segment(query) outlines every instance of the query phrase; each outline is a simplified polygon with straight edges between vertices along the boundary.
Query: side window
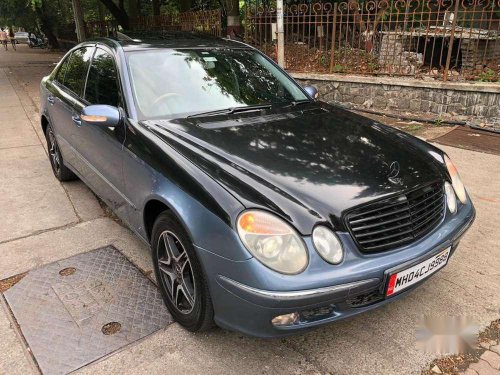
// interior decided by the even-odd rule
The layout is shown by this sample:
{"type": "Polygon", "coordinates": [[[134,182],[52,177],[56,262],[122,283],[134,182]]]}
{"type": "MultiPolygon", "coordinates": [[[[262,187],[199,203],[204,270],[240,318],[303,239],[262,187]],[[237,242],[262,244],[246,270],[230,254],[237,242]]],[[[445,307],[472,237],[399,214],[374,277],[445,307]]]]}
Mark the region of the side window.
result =
{"type": "Polygon", "coordinates": [[[120,106],[120,97],[119,92],[118,77],[113,57],[104,50],[97,48],[91,65],[87,81],[87,85],[85,91],[85,99],[92,104],[102,104],[114,106],[120,106]]]}
{"type": "Polygon", "coordinates": [[[94,48],[92,47],[85,47],[77,50],[73,52],[69,60],[63,84],[69,89],[79,96],[83,96],[83,90],[89,64],[94,48]]]}
{"type": "Polygon", "coordinates": [[[58,82],[62,84],[63,84],[65,76],[65,75],[71,55],[68,55],[59,68],[56,74],[55,79],[58,82]]]}

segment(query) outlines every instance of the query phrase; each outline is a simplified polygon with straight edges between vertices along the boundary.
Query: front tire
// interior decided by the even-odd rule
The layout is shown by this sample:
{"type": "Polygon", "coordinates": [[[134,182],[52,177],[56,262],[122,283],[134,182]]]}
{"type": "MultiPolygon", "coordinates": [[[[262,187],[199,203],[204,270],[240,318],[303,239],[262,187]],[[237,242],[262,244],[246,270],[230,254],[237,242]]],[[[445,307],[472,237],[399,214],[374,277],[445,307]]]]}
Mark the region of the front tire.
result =
{"type": "Polygon", "coordinates": [[[50,161],[53,172],[56,178],[61,182],[68,181],[76,179],[76,175],[69,169],[64,165],[63,159],[59,149],[55,135],[51,125],[49,124],[46,129],[45,135],[47,143],[47,147],[50,161]]]}
{"type": "Polygon", "coordinates": [[[186,329],[193,332],[209,330],[213,325],[213,306],[205,277],[192,243],[184,228],[171,211],[165,211],[158,216],[153,227],[151,239],[151,244],[155,273],[164,302],[174,319],[186,329]]]}

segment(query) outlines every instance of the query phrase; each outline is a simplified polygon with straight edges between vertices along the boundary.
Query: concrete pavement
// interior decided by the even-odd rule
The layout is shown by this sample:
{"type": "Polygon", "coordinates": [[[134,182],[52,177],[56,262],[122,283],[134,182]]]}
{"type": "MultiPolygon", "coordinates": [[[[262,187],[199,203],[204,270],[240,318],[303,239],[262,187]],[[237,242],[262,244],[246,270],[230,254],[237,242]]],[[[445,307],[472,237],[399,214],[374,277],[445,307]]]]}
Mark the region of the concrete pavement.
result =
{"type": "MultiPolygon", "coordinates": [[[[443,147],[458,167],[477,209],[477,220],[446,267],[431,280],[404,299],[372,312],[327,326],[307,334],[279,340],[260,340],[217,329],[205,334],[190,334],[175,323],[145,339],[82,369],[82,373],[201,373],[210,374],[233,373],[278,373],[289,374],[340,373],[418,373],[434,358],[419,351],[415,345],[415,332],[421,315],[469,315],[483,327],[500,316],[500,248],[498,244],[500,237],[500,177],[498,171],[500,157],[448,147],[443,147]]],[[[105,215],[93,194],[79,181],[61,184],[53,177],[45,150],[45,142],[38,123],[38,87],[41,76],[49,72],[60,55],[20,47],[17,52],[0,52],[0,215],[3,224],[0,228],[0,280],[75,254],[111,244],[121,251],[144,272],[152,272],[152,265],[148,250],[131,232],[105,215]]],[[[0,313],[0,374],[23,374],[38,371],[22,338],[4,303],[0,313]]]]}

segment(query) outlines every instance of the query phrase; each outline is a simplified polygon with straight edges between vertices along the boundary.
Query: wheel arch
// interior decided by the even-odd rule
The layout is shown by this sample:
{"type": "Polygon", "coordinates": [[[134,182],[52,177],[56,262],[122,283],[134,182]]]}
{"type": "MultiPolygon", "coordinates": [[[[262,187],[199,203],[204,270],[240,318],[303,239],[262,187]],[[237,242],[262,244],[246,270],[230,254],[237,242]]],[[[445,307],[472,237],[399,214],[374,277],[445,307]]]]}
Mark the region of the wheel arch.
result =
{"type": "Polygon", "coordinates": [[[252,257],[248,251],[242,245],[237,234],[233,228],[216,216],[204,215],[199,215],[200,211],[204,210],[202,206],[198,206],[195,201],[187,201],[176,195],[170,197],[164,194],[152,194],[146,199],[141,211],[142,221],[142,232],[146,241],[151,244],[153,227],[158,215],[165,211],[170,211],[177,219],[196,248],[207,250],[219,256],[236,261],[246,260],[252,257]]]}
{"type": "Polygon", "coordinates": [[[174,214],[175,217],[186,232],[191,241],[194,243],[192,234],[188,224],[183,218],[174,205],[170,203],[161,196],[154,195],[154,196],[149,197],[144,205],[143,212],[143,223],[146,236],[148,242],[152,241],[151,240],[153,227],[156,220],[159,215],[163,212],[168,211],[174,214]]]}
{"type": "Polygon", "coordinates": [[[43,114],[41,117],[41,127],[44,135],[46,132],[47,128],[49,124],[48,118],[43,114]]]}
{"type": "Polygon", "coordinates": [[[147,201],[144,207],[143,212],[143,219],[144,227],[148,242],[150,242],[152,234],[153,227],[157,217],[164,211],[172,211],[171,207],[164,202],[164,201],[159,199],[155,197],[147,201]]]}

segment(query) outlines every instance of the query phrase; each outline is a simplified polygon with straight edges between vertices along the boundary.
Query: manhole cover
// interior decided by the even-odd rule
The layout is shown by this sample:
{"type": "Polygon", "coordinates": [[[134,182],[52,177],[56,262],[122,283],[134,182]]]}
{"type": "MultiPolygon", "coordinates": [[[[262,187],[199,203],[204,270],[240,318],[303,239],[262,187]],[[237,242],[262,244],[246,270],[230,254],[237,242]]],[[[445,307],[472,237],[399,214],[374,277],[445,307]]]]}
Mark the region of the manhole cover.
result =
{"type": "Polygon", "coordinates": [[[168,325],[173,320],[165,308],[157,287],[117,250],[110,246],[72,257],[29,272],[26,276],[3,293],[42,372],[48,374],[68,373],[100,358],[128,344],[146,336],[168,325]],[[71,277],[61,277],[62,273],[71,272],[71,277]]]}

